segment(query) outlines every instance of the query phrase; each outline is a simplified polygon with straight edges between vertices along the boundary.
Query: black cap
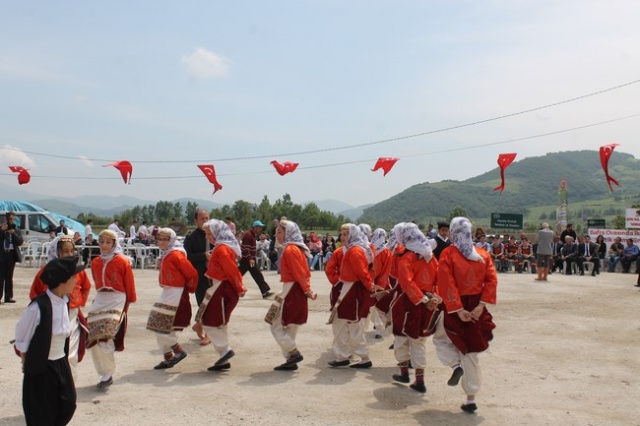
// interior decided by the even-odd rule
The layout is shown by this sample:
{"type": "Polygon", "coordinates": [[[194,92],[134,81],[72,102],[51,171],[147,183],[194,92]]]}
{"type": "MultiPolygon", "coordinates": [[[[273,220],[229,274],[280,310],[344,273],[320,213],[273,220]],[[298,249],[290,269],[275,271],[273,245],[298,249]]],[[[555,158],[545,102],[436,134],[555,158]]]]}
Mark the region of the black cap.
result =
{"type": "Polygon", "coordinates": [[[442,221],[437,223],[438,229],[445,228],[449,228],[450,226],[451,225],[447,222],[444,222],[442,221]]]}
{"type": "Polygon", "coordinates": [[[66,257],[64,258],[57,258],[47,263],[44,268],[40,278],[51,290],[66,282],[73,276],[85,269],[84,265],[77,265],[77,257],[66,257]]]}

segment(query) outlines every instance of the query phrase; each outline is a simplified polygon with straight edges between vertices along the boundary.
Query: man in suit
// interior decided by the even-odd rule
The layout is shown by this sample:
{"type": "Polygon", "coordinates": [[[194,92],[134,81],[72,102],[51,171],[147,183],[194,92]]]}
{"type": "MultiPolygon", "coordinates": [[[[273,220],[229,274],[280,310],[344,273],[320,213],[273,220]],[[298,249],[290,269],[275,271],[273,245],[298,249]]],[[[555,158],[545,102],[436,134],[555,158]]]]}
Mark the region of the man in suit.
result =
{"type": "Polygon", "coordinates": [[[13,298],[13,275],[16,262],[22,262],[22,256],[19,248],[23,244],[23,240],[20,229],[15,225],[15,215],[12,211],[6,213],[5,221],[0,228],[0,301],[4,291],[4,303],[13,303],[17,302],[13,298]]]}
{"type": "Polygon", "coordinates": [[[438,259],[442,251],[451,244],[451,242],[448,237],[449,231],[449,223],[445,222],[438,222],[438,234],[435,239],[437,246],[433,251],[433,255],[438,259]]]}
{"type": "Polygon", "coordinates": [[[552,261],[551,268],[549,273],[553,273],[557,270],[562,271],[563,262],[561,258],[561,251],[563,244],[560,240],[560,236],[554,235],[553,239],[552,248],[552,261]]]}
{"type": "Polygon", "coordinates": [[[591,275],[594,276],[599,273],[599,265],[600,263],[597,251],[599,250],[596,244],[591,242],[589,234],[583,237],[583,243],[580,244],[578,248],[578,261],[577,261],[580,271],[580,275],[584,275],[584,262],[592,262],[594,266],[593,267],[591,275]]]}
{"type": "Polygon", "coordinates": [[[572,275],[572,269],[573,263],[577,261],[578,257],[578,246],[574,242],[574,238],[568,235],[565,238],[565,243],[561,249],[561,258],[563,262],[566,262],[566,268],[565,275],[572,275]]]}
{"type": "Polygon", "coordinates": [[[64,235],[68,235],[68,228],[67,228],[64,220],[60,220],[59,225],[59,226],[55,228],[55,234],[58,235],[62,234],[64,235]]]}

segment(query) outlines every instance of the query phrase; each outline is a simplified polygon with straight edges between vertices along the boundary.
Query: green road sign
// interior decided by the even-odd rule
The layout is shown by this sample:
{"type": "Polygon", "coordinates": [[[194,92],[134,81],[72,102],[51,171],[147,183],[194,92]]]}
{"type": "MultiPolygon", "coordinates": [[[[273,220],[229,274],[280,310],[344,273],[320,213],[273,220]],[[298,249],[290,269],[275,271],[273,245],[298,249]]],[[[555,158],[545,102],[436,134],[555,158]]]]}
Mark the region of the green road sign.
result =
{"type": "Polygon", "coordinates": [[[523,214],[497,213],[491,213],[491,228],[498,229],[504,229],[519,230],[523,229],[523,214]]]}

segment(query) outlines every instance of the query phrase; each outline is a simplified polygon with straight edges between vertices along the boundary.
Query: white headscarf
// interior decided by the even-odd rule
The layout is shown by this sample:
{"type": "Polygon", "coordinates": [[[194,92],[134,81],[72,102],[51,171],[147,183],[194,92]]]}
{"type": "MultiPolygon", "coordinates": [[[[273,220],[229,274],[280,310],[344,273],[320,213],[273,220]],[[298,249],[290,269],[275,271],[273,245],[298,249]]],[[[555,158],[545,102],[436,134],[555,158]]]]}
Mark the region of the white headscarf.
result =
{"type": "Polygon", "coordinates": [[[361,223],[363,224],[359,224],[358,227],[360,230],[365,236],[370,243],[372,236],[372,229],[370,225],[365,223],[361,223]]]}
{"type": "Polygon", "coordinates": [[[170,237],[168,245],[166,250],[160,250],[160,258],[166,257],[170,252],[175,251],[182,251],[186,256],[186,251],[184,248],[182,243],[177,240],[177,235],[173,229],[166,227],[168,228],[160,228],[157,235],[167,235],[170,237]]]}
{"type": "Polygon", "coordinates": [[[233,250],[237,257],[241,257],[241,250],[240,246],[236,237],[225,222],[221,220],[215,219],[211,219],[202,226],[210,230],[215,240],[214,246],[222,245],[226,245],[233,250]]]}
{"type": "Polygon", "coordinates": [[[296,223],[292,221],[288,220],[280,220],[279,225],[284,227],[285,234],[283,244],[283,248],[290,244],[296,245],[302,249],[306,257],[312,258],[310,251],[308,247],[304,242],[301,231],[296,223]]]}
{"type": "Polygon", "coordinates": [[[406,223],[399,224],[394,227],[398,244],[403,245],[408,250],[415,252],[424,258],[427,263],[432,259],[433,242],[427,239],[425,235],[420,230],[417,225],[411,222],[404,222],[406,223]]]}
{"type": "Polygon", "coordinates": [[[49,250],[47,254],[47,262],[51,261],[58,258],[58,245],[61,239],[65,241],[65,242],[69,242],[75,246],[71,237],[67,235],[61,235],[54,238],[51,243],[49,250]]]}
{"type": "Polygon", "coordinates": [[[371,240],[371,244],[373,244],[376,250],[376,256],[385,248],[386,244],[386,236],[387,234],[385,230],[381,228],[377,228],[374,232],[371,240]]]}
{"type": "Polygon", "coordinates": [[[373,263],[373,253],[370,246],[367,238],[357,225],[350,223],[342,225],[342,228],[348,227],[349,231],[349,239],[347,243],[347,250],[355,246],[359,247],[363,249],[369,263],[373,263]]]}
{"type": "Polygon", "coordinates": [[[404,224],[406,222],[401,222],[393,226],[390,232],[389,238],[389,242],[388,242],[386,247],[390,249],[392,253],[394,253],[396,248],[397,248],[398,242],[398,238],[397,234],[399,230],[404,224]]]}
{"type": "Polygon", "coordinates": [[[485,262],[478,253],[474,244],[471,233],[472,229],[472,225],[468,218],[462,217],[456,217],[452,219],[450,226],[450,232],[452,243],[467,260],[485,262]]]}
{"type": "Polygon", "coordinates": [[[103,286],[106,283],[105,276],[108,263],[117,255],[123,253],[123,249],[120,245],[117,235],[114,231],[108,230],[104,230],[100,232],[99,237],[106,237],[114,240],[114,244],[111,251],[107,254],[103,254],[101,252],[100,256],[103,261],[103,265],[101,273],[103,286]]]}

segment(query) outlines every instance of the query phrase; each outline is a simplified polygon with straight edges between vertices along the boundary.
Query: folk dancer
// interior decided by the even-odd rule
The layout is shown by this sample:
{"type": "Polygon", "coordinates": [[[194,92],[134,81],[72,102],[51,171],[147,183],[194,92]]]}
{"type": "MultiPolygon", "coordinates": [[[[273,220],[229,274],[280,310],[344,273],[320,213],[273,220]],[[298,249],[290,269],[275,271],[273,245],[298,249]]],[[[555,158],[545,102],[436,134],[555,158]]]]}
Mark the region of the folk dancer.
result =
{"type": "Polygon", "coordinates": [[[374,290],[373,283],[368,269],[373,260],[373,254],[365,236],[356,224],[344,224],[341,228],[341,233],[347,241],[347,249],[341,264],[340,275],[340,283],[333,286],[331,294],[331,305],[332,313],[330,320],[334,336],[333,349],[336,359],[327,363],[332,367],[339,367],[348,366],[359,369],[372,367],[365,337],[365,323],[372,301],[370,295],[374,290]],[[351,354],[361,357],[359,362],[349,365],[351,354]]]}
{"type": "Polygon", "coordinates": [[[276,230],[276,238],[283,247],[283,251],[280,261],[282,289],[276,296],[274,303],[269,311],[265,320],[271,324],[271,332],[280,347],[285,358],[285,362],[273,369],[279,371],[292,371],[298,369],[298,363],[302,361],[303,357],[297,347],[296,337],[299,326],[307,323],[308,313],[308,299],[316,300],[317,294],[312,291],[310,279],[311,275],[308,264],[311,254],[309,248],[304,242],[301,232],[297,224],[288,220],[281,220],[276,230]]]}
{"type": "MultiPolygon", "coordinates": [[[[393,257],[391,252],[387,247],[387,243],[386,239],[387,235],[385,230],[381,228],[377,228],[373,233],[371,243],[375,249],[375,254],[373,264],[373,280],[376,293],[386,291],[389,287],[389,275],[393,257]]],[[[374,305],[371,311],[375,332],[375,339],[381,339],[387,324],[387,312],[382,311],[374,305]]]]}
{"type": "MultiPolygon", "coordinates": [[[[82,270],[75,275],[75,286],[72,292],[68,295],[69,301],[69,309],[70,331],[68,357],[69,362],[74,381],[77,381],[77,377],[78,371],[77,367],[84,357],[88,335],[87,321],[81,310],[86,304],[91,288],[91,283],[86,272],[82,270]]],[[[48,263],[58,258],[77,258],[76,248],[70,236],[61,236],[55,238],[48,253],[48,263]]],[[[30,291],[30,299],[33,301],[40,295],[47,292],[48,287],[42,280],[42,275],[45,269],[45,264],[38,272],[34,278],[30,291]]]]}
{"type": "Polygon", "coordinates": [[[409,364],[415,369],[415,382],[409,386],[419,393],[426,393],[426,387],[424,383],[424,370],[426,366],[426,338],[435,332],[436,307],[443,301],[436,293],[435,283],[438,265],[438,260],[433,257],[432,251],[436,245],[435,240],[428,240],[414,223],[404,223],[401,229],[397,230],[399,250],[395,251],[394,258],[397,265],[397,276],[398,282],[402,289],[402,293],[393,304],[392,310],[394,342],[394,354],[400,368],[400,374],[393,374],[393,380],[402,383],[409,383],[409,364]]]}
{"type": "Polygon", "coordinates": [[[76,391],[68,360],[69,340],[71,330],[68,312],[68,294],[72,293],[76,286],[74,276],[85,267],[78,266],[76,258],[59,258],[46,263],[40,279],[48,286],[47,290],[32,301],[17,324],[15,332],[16,339],[15,346],[16,353],[21,357],[23,365],[23,408],[27,425],[33,426],[46,425],[65,425],[70,422],[76,409],[76,391]]]}
{"type": "Polygon", "coordinates": [[[456,386],[461,380],[461,385],[467,397],[460,409],[471,414],[478,409],[474,399],[481,386],[478,354],[488,348],[495,325],[492,320],[492,316],[486,308],[486,304],[496,304],[497,276],[493,262],[487,253],[474,247],[471,236],[471,223],[466,217],[455,217],[450,224],[453,245],[444,250],[439,260],[437,279],[438,291],[443,297],[445,309],[438,321],[433,339],[438,357],[442,363],[454,369],[447,385],[456,386]]]}
{"type": "Polygon", "coordinates": [[[158,279],[162,292],[158,301],[153,305],[148,320],[146,328],[156,333],[157,342],[164,358],[154,369],[165,369],[172,368],[188,355],[179,343],[177,333],[189,326],[192,313],[189,293],[195,293],[198,283],[198,272],[187,258],[186,252],[181,243],[177,241],[177,236],[174,230],[170,228],[160,228],[157,234],[156,239],[160,252],[159,275],[158,279]]]}
{"type": "Polygon", "coordinates": [[[208,371],[218,371],[229,370],[231,366],[229,361],[235,354],[230,345],[227,330],[231,315],[240,298],[245,296],[247,290],[244,286],[241,272],[237,266],[237,261],[241,255],[241,249],[237,239],[223,220],[211,219],[203,225],[208,241],[214,246],[209,261],[206,275],[210,281],[210,285],[196,315],[196,321],[201,322],[204,330],[211,340],[215,349],[220,356],[213,366],[209,367],[208,371]]]}
{"type": "Polygon", "coordinates": [[[101,379],[97,386],[98,389],[105,390],[113,383],[113,376],[116,367],[114,355],[116,351],[123,351],[127,325],[127,314],[129,305],[137,301],[135,282],[129,259],[123,254],[116,232],[109,230],[104,230],[99,235],[98,240],[101,254],[91,262],[91,271],[97,292],[88,315],[89,339],[88,346],[91,350],[94,365],[101,379]]]}

